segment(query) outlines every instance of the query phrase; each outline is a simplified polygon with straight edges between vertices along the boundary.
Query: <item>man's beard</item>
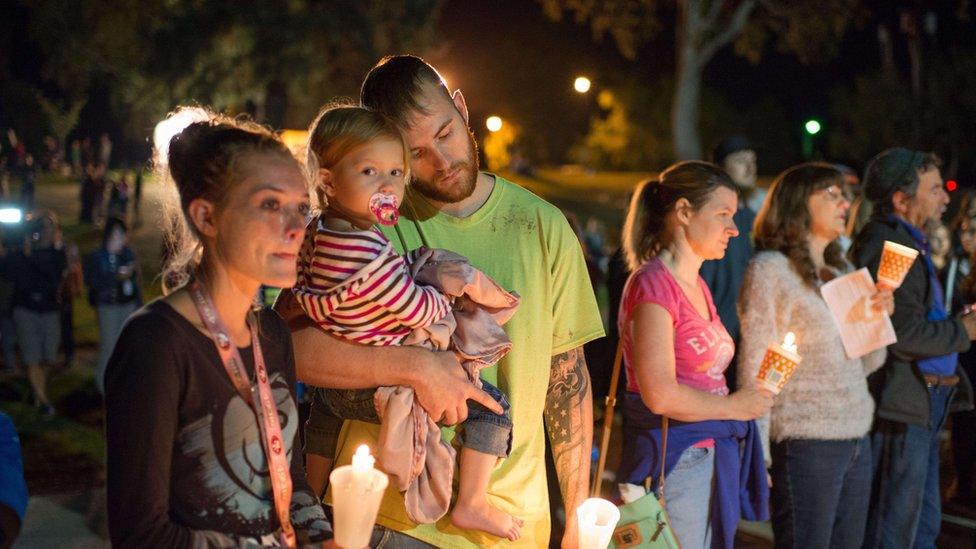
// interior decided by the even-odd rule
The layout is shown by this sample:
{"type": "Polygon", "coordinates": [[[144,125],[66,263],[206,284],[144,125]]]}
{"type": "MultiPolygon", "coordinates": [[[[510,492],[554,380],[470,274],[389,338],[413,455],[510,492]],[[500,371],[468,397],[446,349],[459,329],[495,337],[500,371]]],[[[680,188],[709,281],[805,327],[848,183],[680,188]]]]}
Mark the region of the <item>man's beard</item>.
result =
{"type": "Polygon", "coordinates": [[[411,178],[411,186],[423,196],[431,201],[448,204],[457,203],[469,197],[474,191],[479,169],[479,161],[477,149],[477,143],[473,134],[468,128],[469,141],[468,154],[466,159],[455,162],[446,170],[436,173],[434,181],[425,181],[415,177],[411,178]],[[445,176],[458,172],[457,179],[452,186],[445,188],[438,186],[438,181],[445,176]]]}

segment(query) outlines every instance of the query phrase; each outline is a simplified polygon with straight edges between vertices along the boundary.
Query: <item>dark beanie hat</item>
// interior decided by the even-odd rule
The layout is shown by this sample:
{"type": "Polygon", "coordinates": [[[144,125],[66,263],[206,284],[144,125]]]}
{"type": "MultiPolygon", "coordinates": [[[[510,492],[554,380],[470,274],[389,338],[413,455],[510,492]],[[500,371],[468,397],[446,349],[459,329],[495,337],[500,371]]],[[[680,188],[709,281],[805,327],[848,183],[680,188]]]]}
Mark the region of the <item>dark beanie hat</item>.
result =
{"type": "Polygon", "coordinates": [[[735,134],[728,136],[723,139],[713,148],[712,155],[712,161],[716,164],[720,166],[724,163],[725,158],[734,153],[744,150],[756,150],[755,146],[749,139],[742,135],[735,134]]]}
{"type": "Polygon", "coordinates": [[[890,206],[891,199],[895,192],[900,190],[909,194],[913,194],[919,181],[918,172],[929,166],[938,165],[938,161],[932,154],[900,147],[895,147],[884,150],[873,158],[867,165],[863,182],[863,190],[865,197],[873,203],[886,209],[890,206]]]}

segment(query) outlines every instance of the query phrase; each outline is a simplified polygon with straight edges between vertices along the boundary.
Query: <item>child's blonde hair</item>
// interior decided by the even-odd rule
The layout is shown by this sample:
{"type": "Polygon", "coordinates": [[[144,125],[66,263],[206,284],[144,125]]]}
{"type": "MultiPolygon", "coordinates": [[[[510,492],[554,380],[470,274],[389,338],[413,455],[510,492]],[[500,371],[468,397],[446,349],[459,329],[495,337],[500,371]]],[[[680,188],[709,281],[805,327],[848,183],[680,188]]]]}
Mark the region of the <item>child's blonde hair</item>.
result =
{"type": "Polygon", "coordinates": [[[381,114],[350,102],[337,102],[324,106],[311,124],[309,130],[306,165],[309,172],[309,179],[320,209],[325,209],[328,201],[324,189],[320,183],[319,168],[332,169],[344,157],[357,148],[379,139],[392,139],[398,141],[403,146],[404,177],[409,181],[409,152],[404,135],[392,120],[381,114]]]}

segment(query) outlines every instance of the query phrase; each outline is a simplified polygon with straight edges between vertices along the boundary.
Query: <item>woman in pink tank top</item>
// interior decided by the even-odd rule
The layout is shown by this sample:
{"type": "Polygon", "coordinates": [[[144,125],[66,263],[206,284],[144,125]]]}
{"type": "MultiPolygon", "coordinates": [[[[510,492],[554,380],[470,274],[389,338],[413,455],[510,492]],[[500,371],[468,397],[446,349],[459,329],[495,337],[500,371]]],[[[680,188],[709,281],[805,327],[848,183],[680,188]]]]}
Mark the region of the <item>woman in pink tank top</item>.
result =
{"type": "Polygon", "coordinates": [[[716,438],[725,445],[726,435],[710,435],[712,427],[725,428],[725,424],[711,420],[750,422],[770,409],[773,396],[750,385],[730,395],[723,373],[734,356],[734,344],[716,312],[709,289],[698,274],[703,261],[722,258],[730,239],[739,233],[732,219],[738,207],[738,189],[720,167],[704,162],[683,162],[666,169],[657,180],[644,181],[635,192],[624,228],[624,249],[632,272],[623,293],[618,323],[624,350],[628,392],[623,409],[626,431],[620,490],[625,501],[643,495],[642,480],[661,466],[657,458],[661,416],[670,418],[665,499],[675,533],[684,548],[711,546],[714,531],[717,545],[728,545],[728,528],[721,524],[712,501],[716,493],[716,438]],[[647,465],[657,461],[656,469],[647,465]]]}

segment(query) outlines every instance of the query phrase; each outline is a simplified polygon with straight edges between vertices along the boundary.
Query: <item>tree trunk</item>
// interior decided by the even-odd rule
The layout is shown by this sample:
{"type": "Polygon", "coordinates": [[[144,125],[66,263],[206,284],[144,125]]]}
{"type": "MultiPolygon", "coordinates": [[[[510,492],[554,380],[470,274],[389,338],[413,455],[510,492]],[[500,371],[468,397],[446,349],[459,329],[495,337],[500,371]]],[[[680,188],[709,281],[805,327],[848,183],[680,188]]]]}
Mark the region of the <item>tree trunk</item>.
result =
{"type": "Polygon", "coordinates": [[[701,66],[697,59],[697,53],[688,44],[687,51],[682,51],[678,67],[671,114],[675,161],[703,159],[699,129],[699,119],[702,71],[701,66]]]}
{"type": "Polygon", "coordinates": [[[672,132],[676,161],[703,159],[698,123],[703,70],[718,50],[732,42],[742,31],[759,0],[743,0],[726,4],[724,0],[713,0],[709,3],[698,0],[680,0],[678,4],[679,16],[676,40],[677,63],[675,93],[672,104],[672,132]],[[727,18],[722,16],[723,10],[732,12],[727,18]]]}

